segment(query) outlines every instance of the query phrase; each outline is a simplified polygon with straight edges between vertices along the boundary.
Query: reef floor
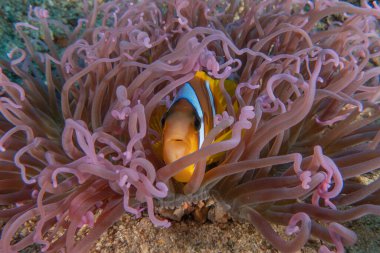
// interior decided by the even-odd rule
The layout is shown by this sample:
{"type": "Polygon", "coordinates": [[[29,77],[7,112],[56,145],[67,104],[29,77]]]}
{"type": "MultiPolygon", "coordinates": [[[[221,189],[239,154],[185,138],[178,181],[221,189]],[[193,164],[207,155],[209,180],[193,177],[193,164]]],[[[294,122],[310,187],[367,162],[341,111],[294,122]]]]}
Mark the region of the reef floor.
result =
{"type": "MultiPolygon", "coordinates": [[[[251,224],[230,221],[226,223],[214,223],[208,222],[201,224],[192,220],[187,220],[179,222],[172,222],[172,226],[167,229],[155,228],[148,218],[135,219],[126,214],[122,216],[120,220],[107,230],[91,249],[91,253],[100,252],[104,253],[111,252],[190,252],[258,252],[267,253],[278,252],[262,236],[251,224]]],[[[380,252],[380,218],[372,216],[367,216],[355,222],[349,223],[349,228],[355,230],[359,238],[357,244],[352,247],[346,248],[347,252],[370,253],[380,252]]],[[[317,252],[320,245],[319,240],[311,240],[301,252],[308,253],[317,252]]],[[[284,234],[279,227],[277,227],[280,234],[284,234]]]]}
{"type": "MultiPolygon", "coordinates": [[[[128,214],[124,214],[120,219],[101,236],[91,248],[90,253],[118,253],[125,252],[136,253],[181,252],[185,253],[196,252],[206,252],[215,253],[219,252],[274,253],[279,252],[271,246],[255,228],[251,224],[225,219],[211,221],[209,220],[203,223],[194,220],[193,214],[187,215],[180,221],[172,221],[172,226],[168,228],[155,228],[147,216],[137,219],[128,214]]],[[[355,221],[344,224],[358,234],[358,241],[354,246],[346,248],[347,253],[371,253],[380,252],[380,217],[371,216],[367,216],[355,221]]],[[[312,239],[306,245],[301,252],[306,253],[312,253],[317,252],[321,242],[317,239],[312,239]]],[[[16,241],[27,235],[34,229],[35,221],[25,223],[19,234],[14,238],[16,241]]],[[[33,245],[20,252],[23,253],[35,253],[40,252],[40,246],[33,245]]],[[[274,226],[275,230],[284,238],[286,238],[284,231],[280,226],[274,226]]],[[[80,237],[86,234],[87,230],[85,227],[78,232],[77,236],[80,237]]]]}

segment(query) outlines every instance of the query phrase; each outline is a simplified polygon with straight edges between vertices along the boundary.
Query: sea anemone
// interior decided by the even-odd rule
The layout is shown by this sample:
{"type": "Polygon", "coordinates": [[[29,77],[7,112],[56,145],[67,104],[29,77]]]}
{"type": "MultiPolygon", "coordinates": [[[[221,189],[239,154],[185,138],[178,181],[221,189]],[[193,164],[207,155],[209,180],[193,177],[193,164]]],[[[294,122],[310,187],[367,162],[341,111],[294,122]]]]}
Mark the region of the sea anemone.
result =
{"type": "Polygon", "coordinates": [[[14,24],[25,44],[25,48],[16,48],[10,52],[8,61],[1,60],[0,84],[1,88],[0,107],[0,164],[0,218],[8,221],[2,230],[0,252],[16,252],[34,243],[40,244],[43,251],[86,252],[98,237],[126,211],[138,217],[146,213],[156,226],[167,227],[171,224],[157,214],[157,207],[175,207],[186,201],[196,201],[213,197],[235,218],[252,223],[274,247],[283,252],[293,252],[302,248],[312,235],[322,240],[321,252],[328,252],[332,242],[339,253],[356,242],[356,234],[341,224],[369,214],[380,215],[380,178],[363,185],[358,178],[375,172],[380,166],[380,96],[379,73],[380,39],[378,33],[379,6],[361,1],[361,7],[338,1],[269,0],[265,1],[185,1],[138,1],[117,0],[98,5],[95,0],[92,9],[84,2],[84,18],[78,19],[78,25],[72,30],[57,20],[50,19],[48,11],[38,7],[30,9],[29,22],[14,24]],[[166,165],[156,147],[162,140],[160,129],[152,126],[158,110],[167,107],[183,84],[192,80],[199,70],[220,82],[220,91],[226,102],[226,111],[216,116],[215,125],[208,133],[200,149],[166,165]],[[176,182],[172,177],[184,168],[195,163],[195,172],[187,183],[176,182]],[[30,234],[16,242],[12,239],[23,224],[36,218],[36,226],[30,234]],[[283,225],[291,240],[283,239],[272,229],[271,224],[283,225]],[[51,31],[52,26],[64,32],[64,39],[57,43],[51,31]],[[89,228],[86,236],[78,239],[75,234],[85,225],[89,228]],[[238,84],[232,96],[228,91],[228,79],[238,84]],[[217,143],[216,138],[227,131],[230,137],[217,143]],[[216,155],[220,157],[216,162],[207,163],[208,158],[216,155]]]}

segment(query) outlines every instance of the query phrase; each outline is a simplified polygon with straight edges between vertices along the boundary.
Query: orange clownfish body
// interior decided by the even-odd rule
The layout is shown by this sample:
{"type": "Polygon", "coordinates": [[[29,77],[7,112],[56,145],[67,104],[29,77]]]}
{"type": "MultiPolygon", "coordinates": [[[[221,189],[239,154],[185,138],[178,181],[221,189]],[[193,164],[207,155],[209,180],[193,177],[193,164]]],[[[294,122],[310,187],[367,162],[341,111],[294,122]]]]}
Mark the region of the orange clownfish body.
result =
{"type": "MultiPolygon", "coordinates": [[[[226,103],[224,97],[219,88],[219,80],[212,79],[205,72],[198,71],[190,82],[184,84],[178,91],[170,106],[162,116],[160,130],[156,124],[150,124],[152,128],[161,132],[162,136],[161,150],[163,159],[166,164],[170,163],[196,151],[201,147],[205,137],[210,130],[214,127],[214,116],[223,112],[226,108],[226,103]]],[[[188,182],[193,174],[195,168],[194,164],[188,166],[174,176],[174,179],[179,182],[188,182]]],[[[232,95],[236,87],[236,83],[229,80],[225,80],[225,89],[232,95]]],[[[220,141],[229,137],[231,132],[227,132],[214,141],[220,141]]],[[[208,163],[216,160],[219,154],[208,159],[208,163]]]]}
{"type": "MultiPolygon", "coordinates": [[[[163,128],[163,159],[167,165],[184,156],[194,152],[199,149],[199,128],[197,127],[198,123],[192,106],[186,99],[181,99],[170,108],[164,119],[163,128]]],[[[192,176],[194,169],[194,165],[190,165],[179,173],[174,176],[177,181],[186,182],[192,176]]]]}

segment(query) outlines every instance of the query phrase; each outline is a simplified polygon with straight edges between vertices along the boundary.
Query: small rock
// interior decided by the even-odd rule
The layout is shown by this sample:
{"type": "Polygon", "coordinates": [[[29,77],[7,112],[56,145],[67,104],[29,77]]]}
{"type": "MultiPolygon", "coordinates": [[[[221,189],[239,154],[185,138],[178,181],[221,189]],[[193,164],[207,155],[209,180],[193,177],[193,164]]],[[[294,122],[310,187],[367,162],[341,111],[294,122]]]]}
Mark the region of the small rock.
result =
{"type": "Polygon", "coordinates": [[[209,208],[204,206],[200,208],[199,206],[196,206],[193,215],[195,221],[202,223],[204,223],[207,221],[208,211],[209,213],[209,208]]]}
{"type": "Polygon", "coordinates": [[[230,218],[229,214],[224,210],[222,206],[216,203],[216,205],[212,206],[209,211],[208,214],[208,218],[211,222],[216,223],[227,223],[230,218]]]}
{"type": "Polygon", "coordinates": [[[183,208],[183,206],[180,207],[175,209],[160,208],[159,211],[159,213],[162,217],[170,219],[176,221],[181,221],[182,218],[185,214],[186,209],[183,208]]]}

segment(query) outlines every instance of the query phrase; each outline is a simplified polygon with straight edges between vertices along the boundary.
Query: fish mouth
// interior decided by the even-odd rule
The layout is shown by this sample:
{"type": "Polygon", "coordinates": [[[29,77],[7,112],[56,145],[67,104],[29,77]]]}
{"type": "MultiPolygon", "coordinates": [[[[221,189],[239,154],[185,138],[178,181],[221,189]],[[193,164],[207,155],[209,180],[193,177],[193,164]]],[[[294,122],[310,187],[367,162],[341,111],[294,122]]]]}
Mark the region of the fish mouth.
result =
{"type": "Polygon", "coordinates": [[[175,161],[187,155],[192,152],[191,151],[189,145],[189,143],[185,140],[181,138],[174,138],[165,142],[164,146],[167,156],[165,160],[168,160],[164,162],[170,163],[175,161]]]}
{"type": "Polygon", "coordinates": [[[187,148],[185,149],[187,149],[191,147],[190,143],[188,139],[183,137],[184,136],[174,136],[164,142],[164,145],[170,146],[171,145],[176,145],[174,146],[180,145],[187,148]]]}

